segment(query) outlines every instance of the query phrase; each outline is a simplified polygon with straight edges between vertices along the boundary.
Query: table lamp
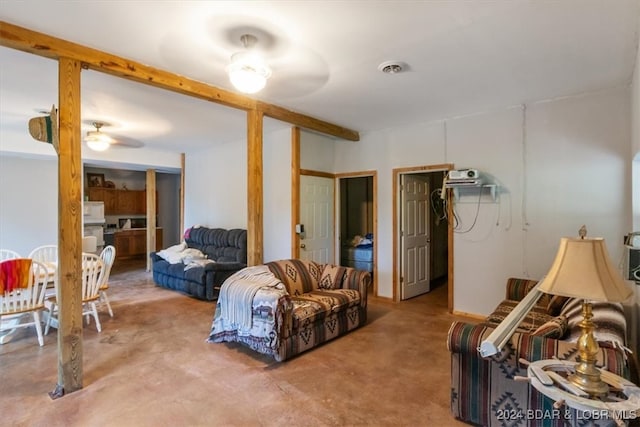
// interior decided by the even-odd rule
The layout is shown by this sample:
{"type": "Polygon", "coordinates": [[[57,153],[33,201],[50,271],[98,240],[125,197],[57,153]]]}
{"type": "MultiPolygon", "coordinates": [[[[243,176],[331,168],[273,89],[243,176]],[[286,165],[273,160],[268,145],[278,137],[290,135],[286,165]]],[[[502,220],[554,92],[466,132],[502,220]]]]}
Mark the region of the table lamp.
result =
{"type": "Polygon", "coordinates": [[[631,296],[632,292],[615,267],[608,254],[604,240],[600,238],[586,238],[586,229],[583,225],[580,231],[580,238],[562,238],[553,264],[538,289],[549,294],[583,299],[582,313],[584,318],[579,324],[583,332],[576,343],[580,359],[575,368],[575,372],[566,379],[592,397],[602,397],[608,393],[609,387],[601,378],[599,369],[595,365],[599,348],[593,334],[596,325],[592,321],[592,301],[622,302],[631,296]]]}

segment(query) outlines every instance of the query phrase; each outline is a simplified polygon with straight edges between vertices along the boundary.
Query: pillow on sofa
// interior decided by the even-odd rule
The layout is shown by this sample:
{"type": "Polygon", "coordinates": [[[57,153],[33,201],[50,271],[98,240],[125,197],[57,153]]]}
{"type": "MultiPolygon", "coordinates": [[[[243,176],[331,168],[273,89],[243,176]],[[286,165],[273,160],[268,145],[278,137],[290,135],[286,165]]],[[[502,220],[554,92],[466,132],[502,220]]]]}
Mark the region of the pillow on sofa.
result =
{"type": "Polygon", "coordinates": [[[313,261],[309,261],[298,259],[283,259],[285,260],[272,261],[265,264],[269,269],[285,286],[288,293],[292,296],[299,296],[305,293],[318,289],[318,281],[321,275],[321,270],[322,266],[313,261]]]}
{"type": "Polygon", "coordinates": [[[185,243],[181,243],[181,244],[173,246],[158,252],[157,255],[172,264],[176,264],[181,263],[188,264],[196,260],[202,260],[207,258],[206,255],[199,250],[194,248],[188,248],[185,243]]]}
{"type": "Polygon", "coordinates": [[[532,332],[532,335],[545,337],[546,338],[561,339],[565,334],[568,328],[568,319],[564,316],[558,316],[551,319],[542,325],[532,332]]]}
{"type": "Polygon", "coordinates": [[[205,259],[194,259],[189,262],[185,262],[185,263],[184,271],[191,270],[189,269],[200,267],[204,267],[208,265],[209,264],[215,264],[215,261],[209,259],[203,258],[205,259]]]}
{"type": "Polygon", "coordinates": [[[324,268],[320,276],[318,284],[319,289],[338,289],[343,281],[346,271],[345,267],[327,264],[324,268]]]}
{"type": "Polygon", "coordinates": [[[188,264],[194,261],[199,260],[203,260],[207,258],[207,257],[204,253],[197,249],[193,248],[187,248],[181,253],[182,257],[182,261],[184,264],[188,264]]]}
{"type": "Polygon", "coordinates": [[[175,245],[157,252],[157,255],[172,264],[180,263],[182,259],[182,253],[187,247],[185,242],[175,245]]]}

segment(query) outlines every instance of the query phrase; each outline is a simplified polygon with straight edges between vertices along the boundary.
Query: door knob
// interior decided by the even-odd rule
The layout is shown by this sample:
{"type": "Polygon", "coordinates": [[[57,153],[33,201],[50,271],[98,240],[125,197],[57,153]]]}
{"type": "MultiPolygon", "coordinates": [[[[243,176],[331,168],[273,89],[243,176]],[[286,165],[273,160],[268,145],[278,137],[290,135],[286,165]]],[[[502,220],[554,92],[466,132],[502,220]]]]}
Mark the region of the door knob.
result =
{"type": "Polygon", "coordinates": [[[305,249],[306,247],[306,246],[304,243],[300,245],[300,248],[305,249]]]}

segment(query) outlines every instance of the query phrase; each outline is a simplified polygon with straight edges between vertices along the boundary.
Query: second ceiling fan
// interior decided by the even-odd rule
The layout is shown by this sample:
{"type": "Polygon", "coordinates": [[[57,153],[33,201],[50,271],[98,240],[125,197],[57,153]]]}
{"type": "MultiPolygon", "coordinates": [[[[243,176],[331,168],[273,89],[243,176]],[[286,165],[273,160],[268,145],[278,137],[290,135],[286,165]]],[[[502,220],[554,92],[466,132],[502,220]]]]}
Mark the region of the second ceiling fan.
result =
{"type": "Polygon", "coordinates": [[[142,142],[128,138],[119,137],[114,135],[111,135],[101,131],[101,128],[110,126],[108,123],[100,121],[91,121],[90,124],[96,129],[87,132],[84,141],[91,150],[98,151],[104,151],[111,147],[116,147],[139,148],[143,146],[142,142]]]}

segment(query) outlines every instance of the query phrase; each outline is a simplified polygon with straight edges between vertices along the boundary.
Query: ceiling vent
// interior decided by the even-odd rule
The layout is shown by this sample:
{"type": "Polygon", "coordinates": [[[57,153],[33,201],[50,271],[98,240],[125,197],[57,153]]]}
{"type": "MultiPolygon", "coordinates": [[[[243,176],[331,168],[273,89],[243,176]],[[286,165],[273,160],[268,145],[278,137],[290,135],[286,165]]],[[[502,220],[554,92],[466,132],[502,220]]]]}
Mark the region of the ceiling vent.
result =
{"type": "Polygon", "coordinates": [[[402,62],[394,61],[387,61],[382,63],[378,66],[378,70],[386,74],[396,74],[407,70],[407,64],[402,62]]]}

